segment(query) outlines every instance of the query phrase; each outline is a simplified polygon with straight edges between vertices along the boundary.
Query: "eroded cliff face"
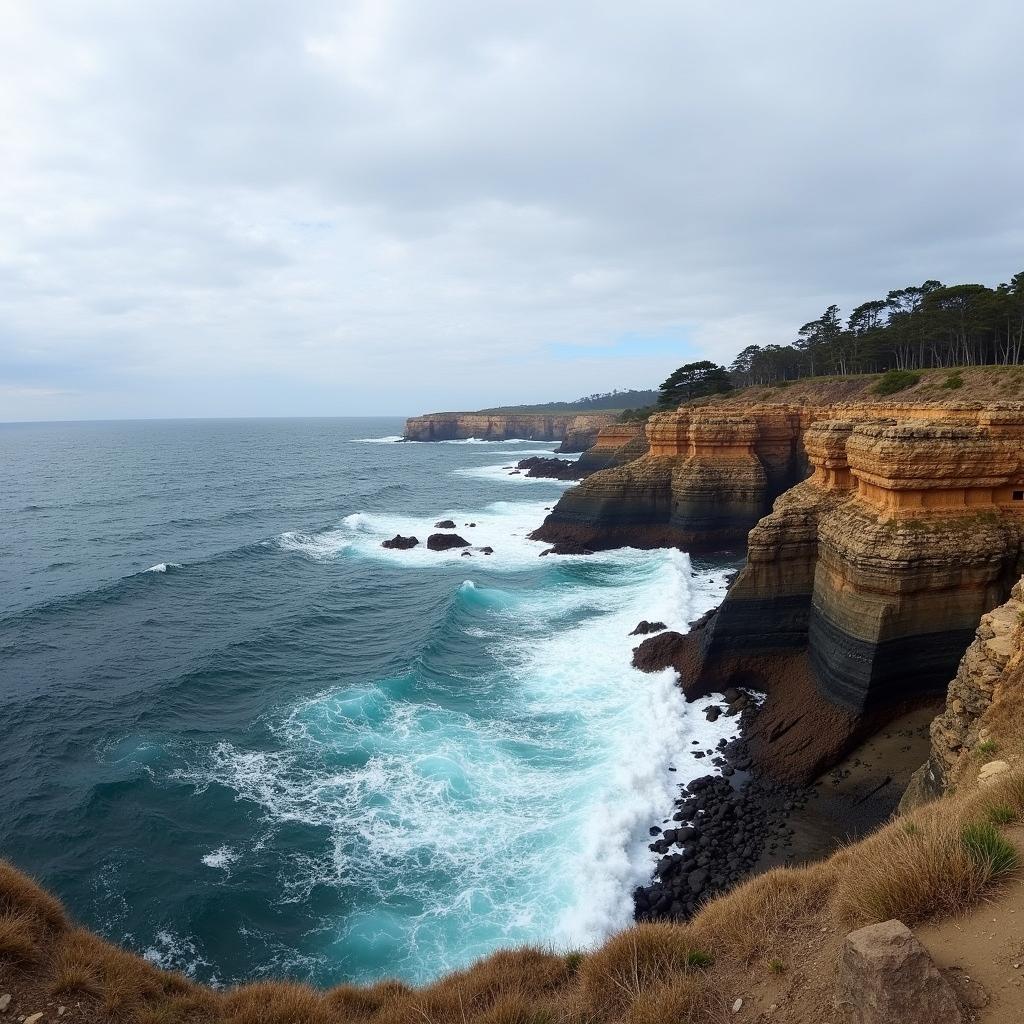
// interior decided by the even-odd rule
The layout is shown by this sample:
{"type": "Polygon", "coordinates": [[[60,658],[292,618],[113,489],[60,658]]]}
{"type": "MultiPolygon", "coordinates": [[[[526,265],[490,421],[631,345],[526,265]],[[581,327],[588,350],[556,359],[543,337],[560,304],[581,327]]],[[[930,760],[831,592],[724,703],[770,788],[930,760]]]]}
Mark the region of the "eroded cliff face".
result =
{"type": "Polygon", "coordinates": [[[644,423],[613,423],[600,429],[593,444],[582,453],[578,462],[582,470],[588,474],[630,462],[647,454],[649,449],[644,423]]]}
{"type": "Polygon", "coordinates": [[[1024,736],[1024,580],[1020,580],[1012,589],[1008,600],[983,616],[948,688],[945,709],[932,723],[930,756],[911,781],[901,805],[904,811],[939,796],[965,781],[970,781],[991,760],[1020,757],[1024,736]]]}
{"type": "Polygon", "coordinates": [[[614,423],[615,415],[611,413],[571,414],[501,414],[456,412],[429,414],[410,418],[406,422],[404,437],[411,441],[438,441],[476,438],[499,441],[519,438],[548,441],[562,441],[560,452],[584,451],[596,442],[600,429],[614,423]]]}
{"type": "Polygon", "coordinates": [[[801,412],[776,407],[726,408],[711,407],[653,415],[646,424],[647,454],[626,464],[598,473],[564,496],[533,536],[560,546],[600,549],[627,545],[641,547],[677,546],[692,551],[737,544],[768,509],[773,498],[806,474],[806,463],[801,454],[801,412]]]}
{"type": "MultiPolygon", "coordinates": [[[[638,648],[637,661],[644,667],[676,666],[691,696],[742,684],[769,692],[750,739],[755,760],[780,777],[803,780],[833,761],[867,729],[916,700],[944,690],[983,615],[1004,600],[1021,572],[1024,529],[1024,409],[908,408],[885,406],[819,408],[796,418],[797,441],[790,447],[789,467],[806,457],[812,475],[779,497],[772,511],[750,531],[747,562],[719,610],[686,637],[660,638],[638,648]]],[[[764,463],[755,438],[741,455],[731,451],[717,464],[723,499],[733,512],[744,509],[742,497],[758,490],[749,455],[764,463]]],[[[672,470],[688,482],[671,484],[667,501],[675,502],[695,480],[714,479],[692,456],[677,458],[672,470]]],[[[690,528],[700,530],[707,520],[686,510],[690,528]]],[[[657,456],[652,455],[624,468],[634,471],[657,456]]],[[[756,422],[761,409],[738,418],[756,422]]],[[[731,438],[750,437],[734,427],[731,438]]],[[[707,430],[719,417],[706,419],[707,430]]]]}

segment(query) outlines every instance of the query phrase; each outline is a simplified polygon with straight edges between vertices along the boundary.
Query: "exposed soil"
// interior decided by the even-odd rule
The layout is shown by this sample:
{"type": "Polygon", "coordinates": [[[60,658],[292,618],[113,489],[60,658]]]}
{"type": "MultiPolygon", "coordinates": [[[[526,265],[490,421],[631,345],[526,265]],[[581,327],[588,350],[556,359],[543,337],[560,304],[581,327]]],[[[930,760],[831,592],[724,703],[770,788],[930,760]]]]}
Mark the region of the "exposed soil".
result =
{"type": "Polygon", "coordinates": [[[824,858],[842,844],[860,839],[893,814],[911,776],[929,755],[929,725],[944,704],[937,699],[904,714],[855,749],[810,786],[812,798],[787,816],[787,824],[793,830],[788,847],[773,852],[765,851],[754,869],[760,871],[784,864],[800,864],[824,858]]]}
{"type": "MultiPolygon", "coordinates": [[[[987,999],[986,1005],[976,1008],[981,1024],[1018,1024],[1024,1017],[1024,882],[1018,878],[1011,881],[999,892],[966,914],[947,920],[921,926],[914,931],[942,970],[970,979],[987,999]]],[[[1024,848],[1024,829],[1016,828],[1007,833],[1020,849],[1024,848]]]]}

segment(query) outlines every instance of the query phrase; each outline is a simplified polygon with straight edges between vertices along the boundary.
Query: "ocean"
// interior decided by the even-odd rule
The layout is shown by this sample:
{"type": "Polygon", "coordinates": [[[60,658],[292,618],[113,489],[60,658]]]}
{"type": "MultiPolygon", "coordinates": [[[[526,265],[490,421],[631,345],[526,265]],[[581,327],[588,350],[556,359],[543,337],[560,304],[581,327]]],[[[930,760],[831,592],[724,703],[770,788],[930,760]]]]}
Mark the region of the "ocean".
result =
{"type": "Polygon", "coordinates": [[[671,551],[622,550],[583,557],[545,557],[527,536],[569,484],[508,475],[513,462],[557,447],[535,441],[399,443],[400,418],[0,424],[0,854],[56,892],[79,922],[165,966],[217,985],[283,975],[324,985],[394,976],[421,983],[502,946],[528,943],[559,949],[588,948],[632,920],[631,890],[650,876],[649,826],[667,817],[679,786],[702,772],[687,750],[725,737],[731,721],[706,722],[701,701],[686,706],[670,672],[644,676],[630,667],[633,627],[644,617],[679,629],[722,600],[729,567],[671,551]],[[445,517],[476,547],[490,545],[494,555],[428,552],[422,542],[445,517]],[[395,552],[379,545],[397,532],[419,536],[421,547],[395,552]]]}

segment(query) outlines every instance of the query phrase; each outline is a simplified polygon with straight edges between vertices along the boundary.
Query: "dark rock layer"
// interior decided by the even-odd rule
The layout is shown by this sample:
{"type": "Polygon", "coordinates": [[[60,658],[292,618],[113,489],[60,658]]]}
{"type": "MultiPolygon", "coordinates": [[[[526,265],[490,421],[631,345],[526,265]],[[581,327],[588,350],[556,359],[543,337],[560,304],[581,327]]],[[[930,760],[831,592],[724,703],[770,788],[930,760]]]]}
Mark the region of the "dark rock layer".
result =
{"type": "Polygon", "coordinates": [[[530,477],[564,480],[581,480],[589,473],[585,468],[581,468],[578,461],[533,456],[519,461],[516,468],[530,477]]]}

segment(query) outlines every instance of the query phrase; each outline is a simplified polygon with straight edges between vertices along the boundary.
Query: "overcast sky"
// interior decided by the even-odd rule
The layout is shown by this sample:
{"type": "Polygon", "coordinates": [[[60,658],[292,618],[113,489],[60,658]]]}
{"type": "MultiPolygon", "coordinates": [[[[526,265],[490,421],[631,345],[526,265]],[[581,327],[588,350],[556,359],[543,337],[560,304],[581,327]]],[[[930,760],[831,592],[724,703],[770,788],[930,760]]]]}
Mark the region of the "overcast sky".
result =
{"type": "Polygon", "coordinates": [[[408,413],[570,397],[615,387],[654,387],[679,363],[704,356],[727,362],[747,343],[786,343],[832,300],[844,307],[927,278],[997,284],[1024,267],[1024,120],[1020,74],[1024,5],[1017,1],[663,0],[508,0],[381,0],[316,2],[185,0],[0,0],[0,420],[148,416],[408,413]]]}

